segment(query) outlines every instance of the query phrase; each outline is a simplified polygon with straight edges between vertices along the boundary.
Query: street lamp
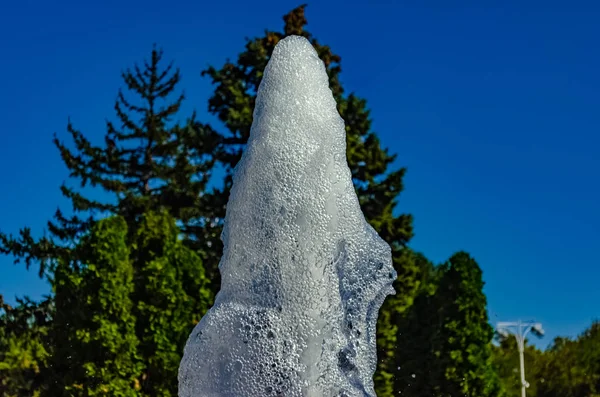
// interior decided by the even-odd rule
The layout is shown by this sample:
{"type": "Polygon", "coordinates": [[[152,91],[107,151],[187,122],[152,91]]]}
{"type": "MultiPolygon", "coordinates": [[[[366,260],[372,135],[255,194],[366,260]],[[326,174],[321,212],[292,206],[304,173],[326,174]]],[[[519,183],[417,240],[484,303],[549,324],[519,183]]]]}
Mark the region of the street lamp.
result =
{"type": "Polygon", "coordinates": [[[498,334],[507,339],[511,333],[514,335],[517,341],[520,359],[521,389],[521,393],[522,397],[526,397],[526,390],[529,386],[529,384],[525,379],[524,356],[525,341],[526,337],[529,332],[539,337],[544,336],[544,331],[541,323],[531,322],[521,322],[520,320],[517,322],[499,322],[497,325],[497,330],[498,334]]]}

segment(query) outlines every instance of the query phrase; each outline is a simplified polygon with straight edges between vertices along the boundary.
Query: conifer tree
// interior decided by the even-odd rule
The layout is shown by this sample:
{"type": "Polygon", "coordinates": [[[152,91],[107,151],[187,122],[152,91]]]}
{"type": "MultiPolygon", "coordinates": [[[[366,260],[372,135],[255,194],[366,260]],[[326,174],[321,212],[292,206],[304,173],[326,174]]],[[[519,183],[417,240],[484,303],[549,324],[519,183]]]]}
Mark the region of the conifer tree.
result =
{"type": "Polygon", "coordinates": [[[17,305],[13,307],[4,301],[0,294],[0,395],[8,397],[38,397],[44,378],[47,374],[47,365],[49,356],[52,351],[52,346],[49,342],[49,324],[51,319],[48,315],[53,304],[52,298],[47,297],[40,302],[35,302],[28,298],[17,299],[17,305]]]}
{"type": "MultiPolygon", "coordinates": [[[[98,220],[111,215],[121,216],[128,228],[127,244],[141,238],[136,233],[145,213],[167,211],[180,226],[177,232],[186,236],[186,243],[194,249],[200,244],[189,228],[203,224],[204,191],[210,178],[219,137],[210,127],[197,121],[193,114],[185,124],[179,124],[177,118],[184,98],[182,94],[173,98],[181,79],[179,71],[173,69],[172,64],[163,65],[163,51],[154,48],[149,59],[144,64],[125,71],[122,75],[127,91],[119,91],[114,107],[118,122],[107,121],[103,145],[95,145],[69,122],[68,129],[74,144],[72,148],[55,137],[54,142],[73,180],[80,186],[61,185],[62,194],[71,201],[73,214],[68,216],[59,208],[48,225],[48,233],[40,239],[34,238],[30,228],[23,228],[17,238],[0,232],[0,253],[14,256],[16,262],[23,261],[29,266],[38,262],[40,276],[52,277],[60,263],[79,263],[86,258],[79,258],[79,241],[87,235],[98,220]],[[105,194],[89,196],[88,186],[99,188],[105,194]]],[[[208,307],[204,294],[209,296],[200,258],[172,241],[175,230],[170,226],[158,234],[169,231],[167,246],[171,256],[168,262],[162,264],[161,271],[173,284],[160,291],[159,275],[149,275],[149,265],[133,251],[131,258],[135,273],[144,275],[143,282],[155,282],[142,287],[137,277],[132,313],[141,322],[145,320],[149,327],[157,327],[153,340],[148,334],[151,328],[135,327],[139,341],[139,358],[144,364],[139,382],[144,395],[176,395],[176,363],[180,358],[186,336],[208,307]],[[156,324],[156,314],[150,320],[141,316],[161,312],[169,320],[156,324]],[[181,301],[175,303],[163,294],[171,292],[181,301]],[[200,266],[195,271],[189,266],[200,266]]],[[[68,356],[62,355],[52,366],[57,373],[70,370],[60,360],[68,356]]],[[[56,314],[51,305],[45,305],[46,314],[50,319],[56,314]]]]}
{"type": "MultiPolygon", "coordinates": [[[[117,216],[126,223],[126,240],[135,277],[131,313],[136,319],[135,335],[139,343],[136,353],[143,364],[138,381],[141,395],[176,395],[177,368],[186,338],[194,324],[207,309],[211,299],[199,254],[195,248],[200,243],[189,228],[203,224],[204,192],[213,167],[215,154],[218,150],[219,137],[209,126],[199,123],[193,115],[184,125],[178,124],[176,118],[183,99],[183,94],[170,101],[180,81],[179,71],[162,64],[162,52],[155,48],[147,62],[124,72],[122,76],[131,97],[120,91],[115,106],[119,123],[108,122],[103,145],[95,145],[69,122],[68,129],[74,143],[74,150],[55,137],[54,142],[73,179],[80,183],[78,188],[62,185],[62,194],[72,202],[73,214],[69,216],[59,209],[48,226],[48,236],[36,240],[28,227],[23,229],[18,237],[0,233],[0,253],[13,255],[17,261],[23,261],[29,266],[39,262],[41,275],[65,281],[80,275],[82,286],[89,275],[64,274],[71,264],[86,263],[90,258],[79,256],[86,251],[79,248],[98,221],[106,217],[117,216]],[[88,195],[87,186],[100,188],[105,195],[88,195]],[[154,222],[161,230],[152,229],[148,223],[154,222]],[[180,234],[184,237],[183,242],[177,239],[180,234]]],[[[69,372],[70,368],[60,350],[52,366],[59,378],[62,371],[79,380],[82,375],[69,372]]],[[[68,305],[61,305],[62,313],[55,313],[49,306],[47,315],[61,321],[61,316],[67,316],[68,305]]],[[[69,377],[56,383],[53,390],[65,390],[69,377]]]]}
{"type": "Polygon", "coordinates": [[[114,217],[99,221],[76,248],[79,252],[78,261],[60,261],[54,272],[53,286],[56,309],[51,327],[53,353],[50,360],[53,376],[47,378],[42,396],[64,397],[81,396],[138,396],[140,367],[137,351],[138,339],[135,334],[135,318],[132,313],[133,305],[131,298],[134,290],[134,271],[127,242],[127,225],[122,217],[114,217]]]}
{"type": "MultiPolygon", "coordinates": [[[[219,140],[218,136],[208,125],[198,122],[193,114],[183,126],[176,118],[184,98],[183,94],[171,99],[176,92],[181,79],[180,70],[173,70],[172,63],[163,68],[163,52],[154,47],[149,60],[121,74],[130,97],[120,90],[114,108],[119,123],[107,121],[103,145],[95,145],[69,121],[67,128],[74,145],[73,150],[56,136],[53,141],[69,171],[69,176],[79,184],[78,188],[63,184],[61,192],[72,204],[73,214],[69,215],[58,208],[53,219],[47,223],[47,235],[37,240],[27,226],[16,236],[0,233],[0,253],[12,255],[16,262],[24,261],[28,267],[39,262],[40,277],[62,257],[73,259],[72,245],[88,232],[96,220],[108,214],[119,214],[131,225],[146,211],[165,208],[181,223],[182,233],[189,235],[188,227],[192,224],[202,224],[203,193],[210,177],[219,140]],[[106,194],[92,196],[82,190],[87,186],[98,188],[106,194]]],[[[190,240],[193,245],[196,240],[191,236],[190,240]]]]}
{"type": "Polygon", "coordinates": [[[207,310],[212,301],[212,295],[209,290],[201,259],[194,251],[184,245],[174,218],[165,211],[145,213],[133,237],[131,257],[134,263],[135,275],[135,290],[132,298],[134,302],[133,313],[136,318],[136,333],[139,341],[138,354],[143,363],[141,382],[142,396],[177,397],[177,374],[184,347],[190,332],[207,310]]]}
{"type": "Polygon", "coordinates": [[[434,383],[432,395],[440,397],[465,396],[472,397],[497,397],[502,394],[499,381],[493,369],[491,343],[494,333],[493,329],[488,320],[486,302],[486,298],[483,292],[482,272],[475,260],[465,252],[457,252],[441,267],[439,283],[428,311],[436,313],[437,327],[432,327],[433,335],[430,342],[432,356],[429,365],[430,371],[427,375],[434,383]]]}
{"type": "Polygon", "coordinates": [[[208,308],[211,300],[200,257],[183,244],[174,218],[165,211],[143,213],[132,231],[122,216],[109,217],[95,223],[90,234],[85,236],[77,247],[77,261],[62,262],[55,268],[53,280],[56,308],[51,326],[51,344],[53,348],[50,364],[51,371],[43,389],[44,396],[93,396],[97,395],[170,397],[177,395],[177,372],[184,346],[190,331],[208,308]]]}
{"type": "MultiPolygon", "coordinates": [[[[438,272],[432,263],[422,254],[409,252],[419,269],[417,281],[418,287],[415,297],[410,306],[401,313],[391,310],[383,310],[380,314],[377,344],[378,344],[379,371],[375,375],[375,380],[378,387],[378,396],[389,396],[398,395],[399,390],[404,390],[405,384],[414,384],[423,380],[423,378],[415,379],[412,375],[422,372],[427,352],[427,347],[429,342],[427,331],[433,315],[430,311],[429,301],[436,289],[438,272]]],[[[399,299],[401,303],[405,298],[394,295],[387,298],[386,302],[391,308],[395,308],[399,299]]]]}
{"type": "Polygon", "coordinates": [[[492,344],[493,330],[488,322],[486,300],[483,290],[482,272],[477,263],[466,252],[459,252],[451,257],[448,262],[432,270],[429,278],[425,280],[414,303],[405,314],[399,324],[397,371],[394,382],[396,394],[411,397],[431,396],[440,397],[465,396],[470,397],[501,397],[503,392],[492,361],[492,344]]]}
{"type": "Polygon", "coordinates": [[[397,328],[392,365],[390,371],[393,375],[393,385],[394,395],[413,396],[435,396],[432,389],[438,381],[436,373],[432,372],[436,361],[432,348],[432,342],[441,328],[441,321],[438,304],[435,295],[439,284],[441,273],[439,267],[435,267],[432,263],[421,257],[424,269],[417,295],[412,304],[397,321],[397,328]]]}
{"type": "MultiPolygon", "coordinates": [[[[244,51],[239,54],[235,62],[227,62],[220,68],[210,67],[201,73],[210,78],[215,87],[214,95],[209,99],[209,110],[224,124],[225,130],[222,137],[222,149],[219,160],[226,170],[225,184],[212,193],[211,228],[202,230],[205,242],[215,249],[205,251],[214,256],[206,258],[205,264],[211,279],[218,279],[217,265],[221,251],[220,232],[225,212],[225,206],[232,181],[232,172],[249,137],[257,91],[265,68],[276,44],[288,35],[300,35],[306,37],[312,44],[325,65],[333,95],[337,102],[339,112],[346,124],[348,162],[361,206],[367,220],[392,247],[395,267],[399,275],[396,285],[397,295],[394,300],[388,299],[382,309],[377,334],[382,342],[379,353],[389,353],[389,346],[394,344],[395,335],[391,330],[402,312],[408,307],[418,286],[419,268],[406,246],[413,234],[411,215],[397,213],[398,198],[403,189],[404,168],[390,168],[396,157],[383,147],[371,126],[370,114],[365,100],[353,93],[346,93],[339,80],[341,69],[341,58],[306,30],[305,6],[301,5],[284,16],[284,26],[282,31],[266,31],[263,36],[247,40],[244,51]]],[[[377,377],[377,392],[383,387],[382,382],[389,382],[390,376],[377,377]]],[[[393,358],[385,356],[381,364],[380,373],[393,358]]]]}

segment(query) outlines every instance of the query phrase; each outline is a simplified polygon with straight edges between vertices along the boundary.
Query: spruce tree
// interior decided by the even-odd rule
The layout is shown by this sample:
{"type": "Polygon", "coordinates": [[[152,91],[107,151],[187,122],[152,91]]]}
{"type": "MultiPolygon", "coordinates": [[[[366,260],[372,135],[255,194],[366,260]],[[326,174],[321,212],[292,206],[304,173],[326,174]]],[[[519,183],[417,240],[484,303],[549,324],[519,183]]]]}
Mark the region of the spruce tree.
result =
{"type": "MultiPolygon", "coordinates": [[[[61,188],[62,194],[72,203],[72,214],[68,215],[59,208],[47,226],[47,234],[37,240],[27,226],[16,236],[0,233],[0,253],[12,255],[16,262],[24,261],[28,267],[38,262],[40,276],[55,266],[59,258],[74,258],[73,245],[88,232],[95,221],[109,214],[121,215],[130,226],[146,211],[166,208],[181,224],[183,234],[191,235],[191,225],[203,225],[204,192],[214,164],[214,155],[218,147],[219,137],[208,125],[198,122],[193,114],[183,125],[176,119],[184,98],[183,93],[175,97],[181,78],[179,70],[173,70],[173,63],[163,66],[163,52],[155,47],[151,53],[150,59],[121,74],[129,94],[119,91],[114,107],[118,122],[106,121],[106,132],[103,145],[95,145],[69,121],[67,128],[74,145],[73,149],[55,136],[53,141],[69,171],[69,177],[78,182],[79,188],[63,184],[61,188]],[[105,194],[92,196],[82,189],[88,186],[98,188],[105,194]]],[[[194,237],[190,237],[190,245],[198,244],[194,237]]]]}
{"type": "MultiPolygon", "coordinates": [[[[118,122],[107,121],[103,145],[95,145],[69,122],[68,131],[73,141],[72,149],[55,136],[54,142],[72,178],[79,186],[61,185],[62,194],[72,203],[72,216],[58,209],[48,225],[48,233],[40,239],[35,238],[30,228],[23,228],[17,237],[0,232],[0,253],[14,256],[15,262],[24,261],[26,265],[39,264],[39,275],[52,278],[60,263],[77,263],[86,258],[79,258],[79,241],[87,236],[98,220],[115,215],[122,217],[128,228],[128,245],[140,238],[136,233],[146,213],[167,211],[180,228],[176,231],[184,236],[186,244],[196,253],[202,237],[199,231],[206,222],[203,213],[206,197],[203,193],[210,178],[220,138],[209,126],[196,121],[194,114],[182,125],[177,119],[184,98],[182,94],[174,97],[181,79],[179,70],[174,70],[172,64],[163,65],[163,51],[154,48],[148,61],[122,73],[127,91],[119,91],[114,107],[118,122]],[[98,188],[104,195],[88,195],[90,186],[98,188]]],[[[149,340],[148,329],[136,327],[137,337],[140,341],[140,359],[144,364],[139,382],[145,395],[170,395],[176,386],[175,361],[179,361],[185,337],[208,307],[205,296],[210,296],[201,268],[201,259],[186,251],[178,244],[174,251],[175,259],[163,264],[162,272],[167,275],[177,274],[176,286],[171,286],[180,302],[165,302],[172,298],[152,294],[152,286],[140,288],[140,279],[136,278],[134,315],[142,321],[141,316],[160,311],[171,320],[157,325],[155,319],[148,320],[162,338],[172,338],[167,342],[149,340]],[[177,288],[186,292],[184,299],[177,288]],[[187,265],[200,267],[194,271],[187,265]],[[164,369],[155,369],[164,364],[164,369]]],[[[132,254],[132,263],[136,274],[145,271],[143,282],[153,281],[147,263],[132,254]]],[[[52,366],[56,371],[69,370],[59,360],[52,366]]],[[[42,306],[49,318],[54,316],[52,305],[42,306]]],[[[175,231],[169,226],[170,233],[175,231]]]]}
{"type": "Polygon", "coordinates": [[[394,357],[388,357],[395,339],[394,324],[402,313],[410,304],[418,285],[419,266],[406,246],[413,234],[411,215],[397,213],[398,198],[403,189],[404,168],[392,169],[391,165],[397,157],[384,148],[371,126],[370,114],[365,100],[353,93],[346,94],[339,80],[341,69],[341,58],[326,45],[322,44],[306,29],[305,5],[296,8],[284,16],[284,26],[282,31],[265,31],[263,36],[247,40],[244,51],[239,54],[235,62],[227,62],[220,68],[210,67],[201,73],[210,78],[215,87],[214,95],[209,99],[209,110],[224,124],[225,130],[222,137],[222,149],[219,159],[226,172],[224,185],[212,193],[213,200],[211,229],[203,229],[205,240],[212,249],[206,251],[213,255],[205,261],[211,279],[218,279],[217,266],[222,247],[219,239],[228,193],[232,183],[232,172],[249,137],[257,91],[265,68],[276,44],[288,35],[300,35],[306,37],[312,44],[325,65],[331,89],[338,105],[338,110],[346,125],[348,162],[361,206],[367,220],[392,247],[395,267],[398,273],[398,279],[396,284],[397,296],[387,301],[382,309],[378,329],[380,348],[380,372],[387,370],[387,375],[377,376],[377,392],[390,383],[389,366],[394,357]]]}
{"type": "MultiPolygon", "coordinates": [[[[154,48],[149,59],[144,64],[125,71],[122,75],[127,91],[118,93],[114,108],[119,122],[107,121],[103,145],[95,145],[69,122],[68,129],[74,144],[72,149],[55,137],[54,142],[72,178],[79,186],[61,185],[62,194],[72,202],[73,215],[67,216],[60,208],[48,225],[48,235],[36,240],[29,228],[22,229],[18,237],[0,233],[0,253],[14,255],[16,262],[23,261],[29,266],[39,262],[41,275],[65,280],[65,264],[84,263],[88,259],[81,256],[80,241],[86,238],[99,219],[116,215],[125,222],[135,279],[133,316],[138,319],[135,335],[138,341],[139,358],[143,364],[138,382],[142,395],[176,395],[176,369],[187,335],[208,307],[208,292],[200,258],[173,240],[178,233],[184,236],[189,246],[198,245],[198,241],[190,231],[191,226],[203,224],[204,191],[211,175],[215,153],[218,149],[219,137],[210,127],[197,121],[193,115],[182,125],[177,119],[184,98],[182,94],[174,97],[181,79],[180,73],[171,64],[163,65],[163,52],[154,48]],[[177,229],[167,221],[164,231],[154,231],[156,247],[151,249],[141,244],[139,230],[146,230],[142,235],[149,235],[147,212],[168,213],[178,225],[177,229]],[[169,255],[162,259],[160,273],[151,275],[151,250],[168,247],[169,255]],[[88,186],[99,188],[104,195],[88,195],[88,186]],[[134,249],[134,244],[146,247],[146,251],[134,249]],[[159,312],[168,320],[156,320],[159,312]],[[169,240],[160,244],[159,237],[169,240]]],[[[62,373],[73,375],[64,355],[58,354],[52,368],[60,379],[62,373]]],[[[67,385],[60,380],[53,390],[64,390],[67,385]]],[[[49,308],[48,315],[62,320],[49,308]]],[[[66,322],[68,305],[62,305],[66,322]]]]}
{"type": "Polygon", "coordinates": [[[139,384],[138,380],[141,370],[137,351],[138,339],[135,333],[135,318],[132,313],[133,305],[131,298],[134,290],[134,271],[127,242],[127,225],[122,217],[114,217],[99,221],[75,249],[79,251],[77,261],[60,261],[55,270],[52,283],[56,308],[51,326],[53,353],[50,360],[53,376],[46,379],[42,396],[64,397],[79,396],[138,396],[139,384]]]}

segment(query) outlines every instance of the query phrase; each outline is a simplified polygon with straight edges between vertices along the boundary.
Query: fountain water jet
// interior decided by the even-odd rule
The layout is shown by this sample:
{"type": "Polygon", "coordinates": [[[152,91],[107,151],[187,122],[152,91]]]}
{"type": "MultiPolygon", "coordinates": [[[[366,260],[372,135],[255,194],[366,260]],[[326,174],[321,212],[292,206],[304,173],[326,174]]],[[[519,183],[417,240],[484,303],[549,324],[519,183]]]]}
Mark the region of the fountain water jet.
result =
{"type": "Polygon", "coordinates": [[[392,266],[390,248],[365,220],[359,205],[346,159],[346,140],[344,123],[337,111],[324,65],[307,39],[291,35],[278,43],[267,66],[258,92],[250,138],[242,158],[236,168],[223,231],[224,252],[219,267],[223,282],[214,305],[189,336],[179,371],[179,397],[352,396],[375,396],[372,377],[376,367],[375,329],[378,311],[387,295],[394,293],[392,283],[397,276],[392,266]]]}

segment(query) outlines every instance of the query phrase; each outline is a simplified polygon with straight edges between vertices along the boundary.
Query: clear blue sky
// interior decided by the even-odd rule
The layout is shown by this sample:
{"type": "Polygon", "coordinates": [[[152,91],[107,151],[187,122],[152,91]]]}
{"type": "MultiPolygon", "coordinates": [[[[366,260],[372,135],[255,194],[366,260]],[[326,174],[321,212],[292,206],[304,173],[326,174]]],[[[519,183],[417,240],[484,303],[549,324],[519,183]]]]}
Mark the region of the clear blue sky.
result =
{"type": "MultiPolygon", "coordinates": [[[[470,252],[483,268],[491,320],[536,319],[543,322],[548,333],[541,346],[557,335],[576,335],[600,315],[600,227],[600,187],[600,50],[600,6],[597,2],[497,1],[418,2],[414,1],[316,1],[308,7],[309,30],[343,57],[343,85],[368,100],[376,129],[385,145],[399,155],[398,164],[408,168],[400,209],[414,214],[416,235],[411,245],[439,263],[461,248],[470,252]]],[[[66,139],[67,117],[96,142],[102,138],[105,117],[112,118],[114,97],[121,84],[119,71],[146,57],[155,41],[181,69],[187,98],[185,114],[196,108],[202,120],[213,121],[206,111],[211,84],[198,73],[208,64],[220,65],[243,49],[244,37],[260,35],[266,29],[280,29],[283,15],[300,1],[191,1],[187,2],[145,1],[20,1],[6,2],[0,12],[0,116],[0,167],[3,171],[0,199],[0,230],[17,233],[19,227],[29,225],[37,235],[58,206],[66,207],[57,186],[68,176],[51,141],[53,132],[66,139]]],[[[37,299],[49,288],[36,277],[37,268],[28,272],[9,258],[0,257],[0,293],[9,299],[25,293],[37,299]]]]}

